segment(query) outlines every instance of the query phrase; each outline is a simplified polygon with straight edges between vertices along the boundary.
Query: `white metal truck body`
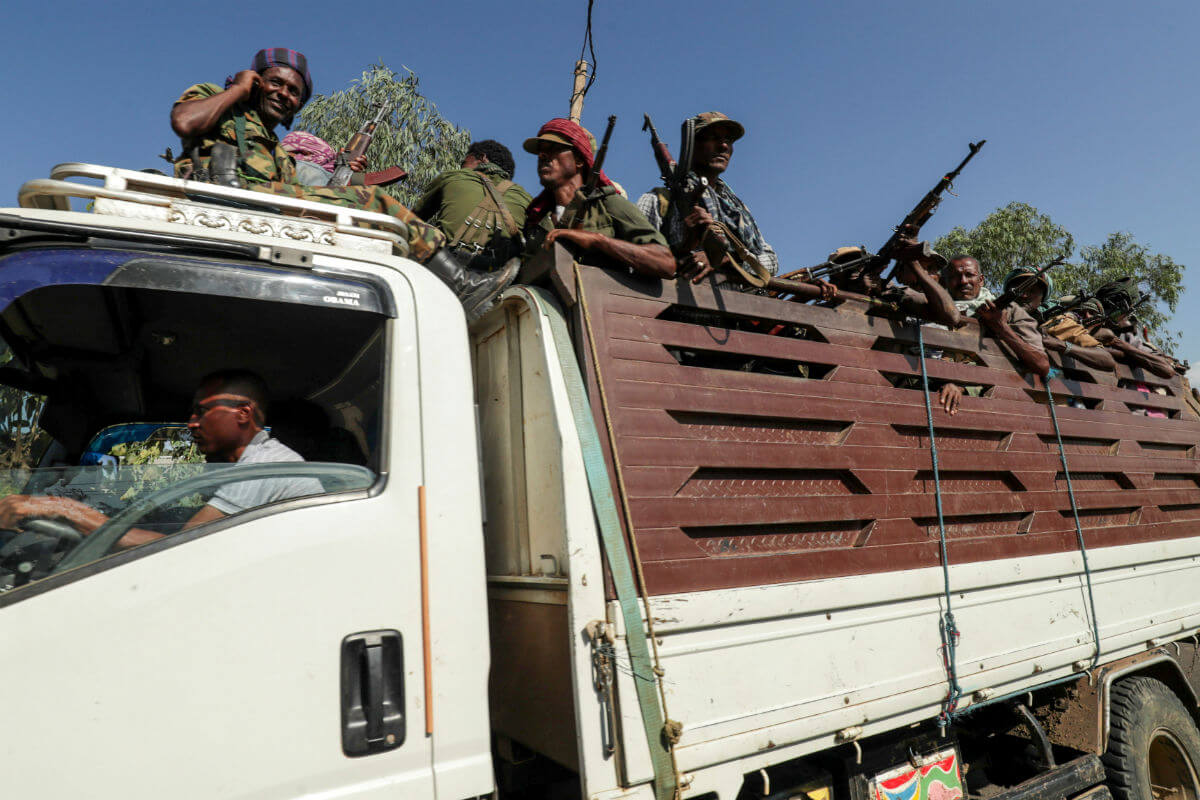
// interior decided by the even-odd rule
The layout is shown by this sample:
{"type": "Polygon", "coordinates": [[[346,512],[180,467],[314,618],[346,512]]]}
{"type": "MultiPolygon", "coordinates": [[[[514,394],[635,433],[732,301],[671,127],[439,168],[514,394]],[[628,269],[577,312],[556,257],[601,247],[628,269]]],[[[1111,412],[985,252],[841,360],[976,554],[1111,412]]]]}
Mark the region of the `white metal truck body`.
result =
{"type": "MultiPolygon", "coordinates": [[[[7,793],[48,798],[468,798],[493,792],[492,736],[525,733],[577,770],[584,798],[653,797],[652,775],[616,603],[605,598],[605,568],[576,425],[546,311],[549,295],[522,286],[469,333],[453,294],[419,265],[400,256],[294,241],[287,246],[311,259],[296,271],[369,278],[391,295],[395,315],[387,322],[381,469],[370,489],[289,501],[219,521],[204,536],[120,554],[0,595],[0,684],[8,723],[0,728],[7,793]],[[403,635],[406,735],[400,747],[359,758],[344,755],[339,733],[339,643],[350,633],[388,628],[403,635]],[[605,753],[605,703],[593,683],[593,649],[584,631],[593,619],[611,623],[617,642],[616,753],[605,753]],[[504,720],[489,715],[488,672],[527,677],[517,702],[491,698],[504,720]],[[559,661],[498,664],[544,636],[559,661]],[[427,598],[422,600],[420,491],[424,492],[427,598]],[[514,620],[542,620],[529,630],[505,628],[498,609],[514,620]]],[[[675,754],[687,797],[713,792],[732,798],[750,772],[936,718],[947,690],[937,625],[944,600],[940,568],[653,597],[668,716],[684,724],[675,754]]],[[[1089,665],[1095,652],[1078,552],[1023,559],[951,565],[950,582],[962,638],[958,658],[965,706],[1069,676],[1089,665]]],[[[1095,550],[1090,560],[1105,662],[1135,654],[1200,629],[1200,536],[1095,550]]],[[[278,247],[281,239],[189,223],[28,208],[3,212],[20,219],[278,247]]]]}

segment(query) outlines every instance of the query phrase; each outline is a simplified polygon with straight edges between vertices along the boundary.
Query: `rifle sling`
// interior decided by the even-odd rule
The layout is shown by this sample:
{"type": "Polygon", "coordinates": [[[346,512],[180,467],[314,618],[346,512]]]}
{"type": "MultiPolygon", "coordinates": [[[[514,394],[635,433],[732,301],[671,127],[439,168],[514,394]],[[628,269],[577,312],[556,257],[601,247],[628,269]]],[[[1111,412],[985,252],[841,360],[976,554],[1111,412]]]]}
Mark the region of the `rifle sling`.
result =
{"type": "MultiPolygon", "coordinates": [[[[705,231],[701,239],[702,247],[712,240],[720,251],[730,256],[729,261],[734,271],[743,281],[757,288],[765,287],[772,276],[757,258],[726,224],[714,221],[705,231]]],[[[720,263],[725,263],[723,257],[720,263]]]]}
{"type": "Polygon", "coordinates": [[[495,186],[487,176],[480,174],[482,184],[499,211],[509,237],[515,237],[522,231],[516,223],[510,212],[503,201],[502,194],[515,185],[511,180],[503,180],[499,187],[495,186]]]}
{"type": "Polygon", "coordinates": [[[247,152],[246,143],[246,120],[244,115],[240,113],[234,113],[234,120],[239,161],[244,160],[247,152]]]}

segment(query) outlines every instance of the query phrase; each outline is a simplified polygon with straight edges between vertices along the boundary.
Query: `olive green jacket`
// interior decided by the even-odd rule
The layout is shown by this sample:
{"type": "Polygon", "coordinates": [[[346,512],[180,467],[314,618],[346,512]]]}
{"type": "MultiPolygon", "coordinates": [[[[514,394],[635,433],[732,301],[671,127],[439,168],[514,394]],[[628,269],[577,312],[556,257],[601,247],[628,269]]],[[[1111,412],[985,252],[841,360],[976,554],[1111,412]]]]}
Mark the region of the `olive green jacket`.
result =
{"type": "Polygon", "coordinates": [[[521,232],[525,225],[527,208],[532,199],[525,189],[507,179],[507,175],[497,165],[487,163],[474,170],[456,169],[442,172],[429,184],[413,209],[417,215],[443,232],[474,269],[494,269],[521,252],[522,243],[521,232]],[[485,180],[501,191],[500,198],[515,227],[514,234],[484,185],[485,180]]]}
{"type": "MultiPolygon", "coordinates": [[[[600,233],[606,236],[635,244],[657,244],[667,247],[667,242],[662,233],[652,226],[643,213],[631,202],[619,194],[613,186],[605,186],[601,200],[589,203],[578,229],[600,233]]],[[[546,214],[532,224],[525,224],[526,247],[525,258],[537,253],[542,246],[547,234],[558,226],[554,221],[551,214],[546,214]]]]}

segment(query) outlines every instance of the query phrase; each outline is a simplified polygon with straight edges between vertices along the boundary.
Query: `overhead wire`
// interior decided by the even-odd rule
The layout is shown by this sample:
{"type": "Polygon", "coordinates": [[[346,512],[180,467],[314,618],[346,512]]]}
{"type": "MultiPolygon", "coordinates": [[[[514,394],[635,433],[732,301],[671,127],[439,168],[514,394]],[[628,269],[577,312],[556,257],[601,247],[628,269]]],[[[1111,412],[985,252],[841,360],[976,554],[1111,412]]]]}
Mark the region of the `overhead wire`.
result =
{"type": "Polygon", "coordinates": [[[590,56],[590,70],[588,80],[582,89],[577,93],[573,94],[571,100],[573,105],[577,100],[585,97],[595,81],[597,73],[597,63],[594,43],[592,22],[593,14],[594,0],[588,0],[585,32],[579,56],[577,62],[586,62],[585,55],[590,56]]]}

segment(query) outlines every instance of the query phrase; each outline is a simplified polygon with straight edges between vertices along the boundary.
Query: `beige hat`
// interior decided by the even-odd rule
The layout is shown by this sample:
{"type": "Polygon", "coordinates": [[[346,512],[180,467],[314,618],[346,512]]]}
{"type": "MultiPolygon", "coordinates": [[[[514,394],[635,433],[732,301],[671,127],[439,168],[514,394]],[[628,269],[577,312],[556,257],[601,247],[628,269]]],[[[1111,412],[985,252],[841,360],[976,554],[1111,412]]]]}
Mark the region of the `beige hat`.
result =
{"type": "Polygon", "coordinates": [[[698,136],[703,130],[710,128],[716,129],[718,126],[729,131],[732,141],[739,139],[746,133],[743,126],[720,112],[714,111],[699,113],[695,117],[695,132],[698,136]]]}
{"type": "Polygon", "coordinates": [[[550,142],[562,145],[573,146],[571,142],[564,137],[552,132],[544,132],[535,137],[524,140],[523,149],[530,154],[537,154],[538,150],[538,142],[543,141],[550,142]]]}

